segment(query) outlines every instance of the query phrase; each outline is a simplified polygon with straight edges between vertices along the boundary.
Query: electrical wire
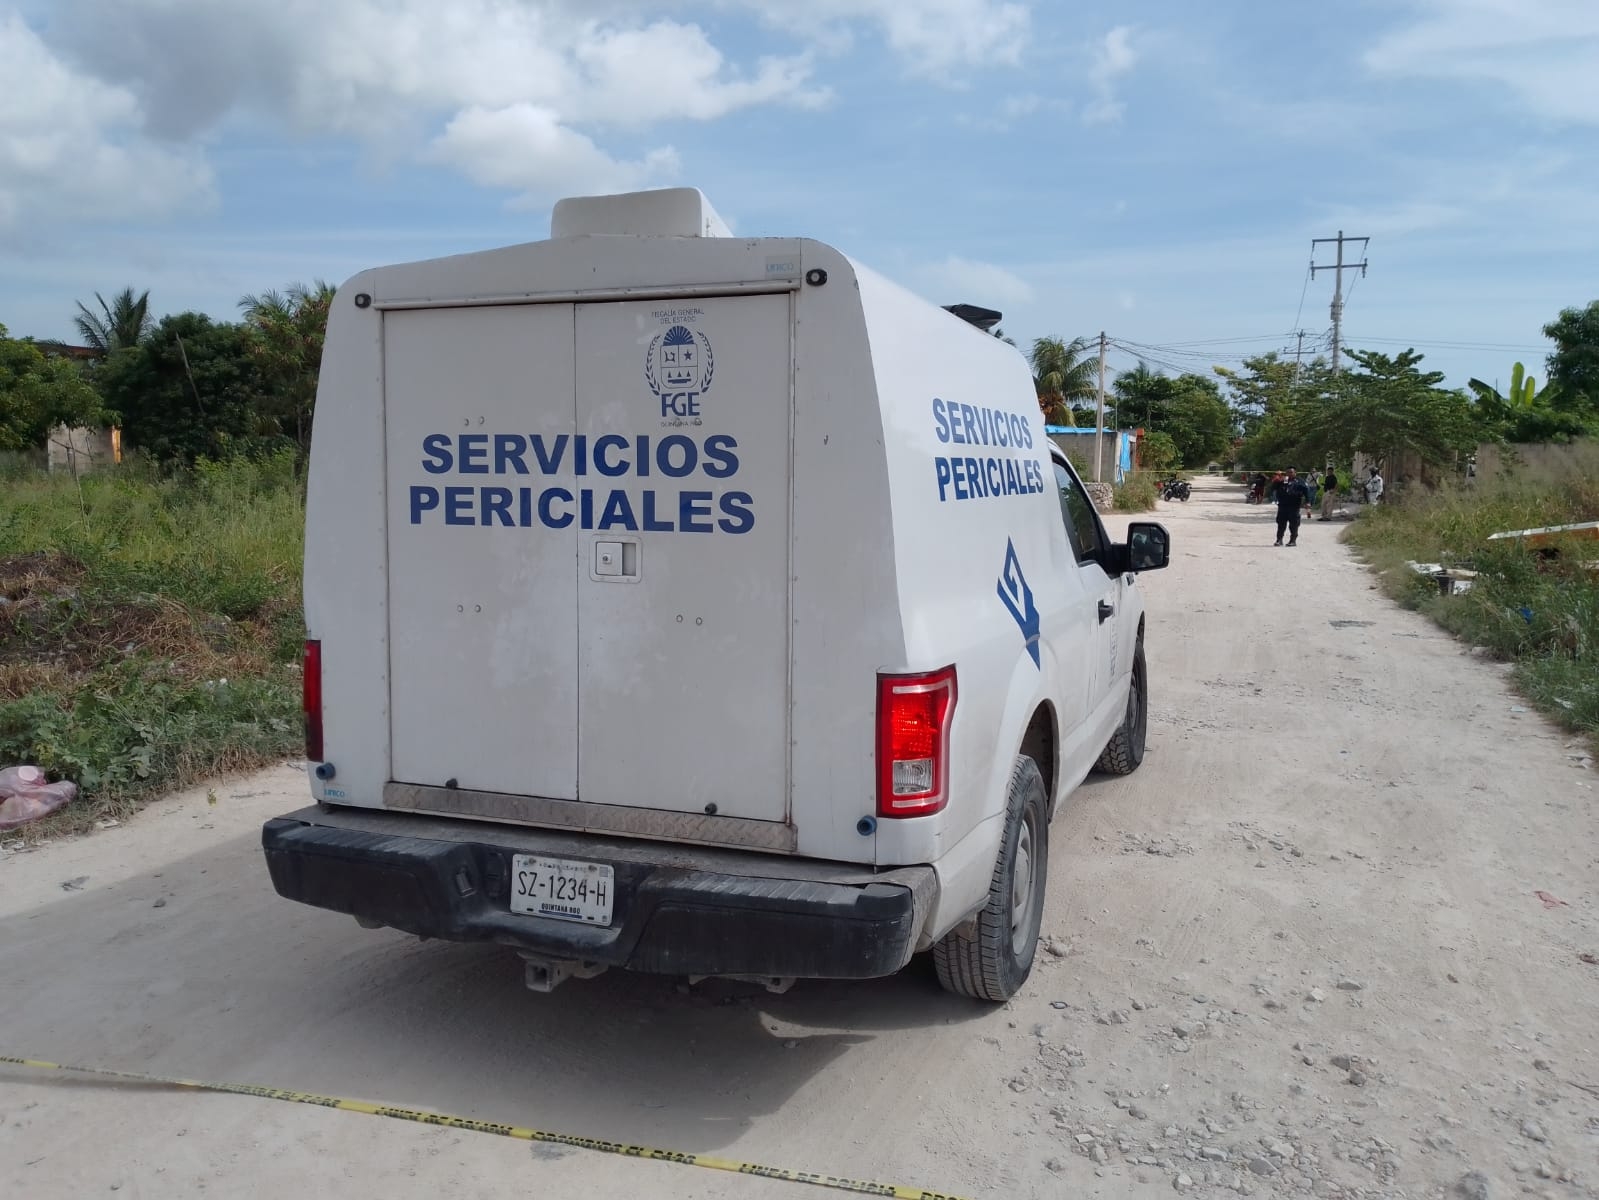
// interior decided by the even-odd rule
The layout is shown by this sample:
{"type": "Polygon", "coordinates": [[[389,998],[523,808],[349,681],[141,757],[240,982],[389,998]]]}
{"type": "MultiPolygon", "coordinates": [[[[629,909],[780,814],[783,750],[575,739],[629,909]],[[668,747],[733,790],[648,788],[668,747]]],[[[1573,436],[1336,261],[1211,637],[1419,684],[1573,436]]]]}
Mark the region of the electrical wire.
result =
{"type": "Polygon", "coordinates": [[[1355,290],[1362,278],[1364,278],[1364,271],[1354,274],[1350,287],[1344,297],[1344,302],[1346,306],[1352,297],[1355,290]]]}
{"type": "MultiPolygon", "coordinates": [[[[1234,358],[1252,356],[1252,352],[1238,348],[1224,349],[1189,349],[1180,343],[1146,343],[1127,338],[1115,338],[1116,343],[1128,348],[1143,349],[1172,357],[1202,359],[1209,359],[1217,357],[1234,358]]],[[[1269,335],[1260,338],[1242,339],[1229,339],[1236,342],[1251,341],[1268,341],[1280,343],[1282,335],[1269,335]]]]}
{"type": "Polygon", "coordinates": [[[1279,340],[1282,334],[1274,332],[1269,334],[1203,339],[1167,343],[1163,344],[1170,348],[1176,348],[1202,346],[1231,343],[1279,340]]]}
{"type": "Polygon", "coordinates": [[[1454,341],[1396,338],[1362,337],[1359,341],[1365,343],[1456,350],[1482,350],[1549,353],[1553,346],[1547,344],[1540,346],[1492,343],[1478,343],[1454,341]]]}
{"type": "Polygon", "coordinates": [[[1213,367],[1219,364],[1210,359],[1199,362],[1175,362],[1156,354],[1152,354],[1145,350],[1122,346],[1107,342],[1107,348],[1114,348],[1141,363],[1173,372],[1178,375],[1190,374],[1209,375],[1213,367]]]}
{"type": "Polygon", "coordinates": [[[1108,346],[1114,346],[1124,353],[1180,371],[1200,371],[1207,374],[1212,366],[1220,364],[1240,364],[1267,352],[1283,352],[1280,344],[1271,351],[1245,352],[1213,352],[1184,350],[1179,348],[1114,339],[1106,341],[1108,346]]]}
{"type": "Polygon", "coordinates": [[[1290,328],[1290,334],[1298,331],[1309,284],[1313,276],[1313,266],[1307,266],[1300,299],[1294,320],[1290,328]]]}

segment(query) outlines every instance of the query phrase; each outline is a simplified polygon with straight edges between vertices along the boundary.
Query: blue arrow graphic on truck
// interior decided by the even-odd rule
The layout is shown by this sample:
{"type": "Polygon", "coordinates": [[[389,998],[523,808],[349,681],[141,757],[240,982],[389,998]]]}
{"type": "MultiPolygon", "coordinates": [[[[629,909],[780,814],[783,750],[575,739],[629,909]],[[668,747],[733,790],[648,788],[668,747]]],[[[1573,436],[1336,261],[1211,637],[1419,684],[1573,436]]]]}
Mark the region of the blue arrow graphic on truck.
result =
{"type": "Polygon", "coordinates": [[[1008,539],[1005,563],[998,581],[997,594],[1019,626],[1027,648],[1036,666],[1041,668],[1039,643],[1041,624],[1031,588],[1026,582],[1012,540],[1008,539]]]}

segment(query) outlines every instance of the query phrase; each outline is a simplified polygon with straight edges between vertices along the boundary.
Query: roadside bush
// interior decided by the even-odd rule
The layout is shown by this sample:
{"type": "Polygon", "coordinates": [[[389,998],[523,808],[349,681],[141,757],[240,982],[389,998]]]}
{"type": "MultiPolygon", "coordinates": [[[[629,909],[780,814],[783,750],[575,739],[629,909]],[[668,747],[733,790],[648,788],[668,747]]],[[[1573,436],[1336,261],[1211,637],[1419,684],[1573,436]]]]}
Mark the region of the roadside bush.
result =
{"type": "Polygon", "coordinates": [[[1158,496],[1153,477],[1147,474],[1140,473],[1128,476],[1124,482],[1115,486],[1113,490],[1113,505],[1116,511],[1132,513],[1150,511],[1156,507],[1158,496]]]}

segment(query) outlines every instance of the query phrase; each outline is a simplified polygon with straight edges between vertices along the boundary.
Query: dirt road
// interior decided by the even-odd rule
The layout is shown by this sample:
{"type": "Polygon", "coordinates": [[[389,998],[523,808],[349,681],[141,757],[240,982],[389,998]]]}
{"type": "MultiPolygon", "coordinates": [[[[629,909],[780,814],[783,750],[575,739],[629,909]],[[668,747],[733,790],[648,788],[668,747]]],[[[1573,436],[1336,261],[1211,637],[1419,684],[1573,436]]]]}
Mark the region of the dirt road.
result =
{"type": "MultiPolygon", "coordinates": [[[[741,986],[610,975],[541,997],[522,990],[518,960],[496,949],[426,944],[276,899],[258,853],[260,821],[304,802],[300,777],[286,768],[160,803],[129,825],[69,843],[0,855],[0,1052],[166,1074],[276,1085],[981,1197],[1225,1195],[1599,1196],[1599,969],[1578,956],[1599,953],[1599,780],[1571,760],[1580,749],[1520,705],[1498,670],[1381,598],[1328,526],[1311,524],[1297,549],[1272,549],[1268,512],[1242,505],[1237,488],[1208,488],[1160,513],[1176,537],[1173,569],[1147,578],[1153,706],[1148,758],[1132,778],[1090,781],[1057,820],[1046,928],[1052,940],[1023,995],[1000,1011],[941,995],[924,966],[868,986],[801,985],[781,998],[741,986]]],[[[0,1195],[23,1197],[509,1197],[821,1197],[816,1189],[254,1099],[78,1082],[0,1066],[0,1195]]]]}

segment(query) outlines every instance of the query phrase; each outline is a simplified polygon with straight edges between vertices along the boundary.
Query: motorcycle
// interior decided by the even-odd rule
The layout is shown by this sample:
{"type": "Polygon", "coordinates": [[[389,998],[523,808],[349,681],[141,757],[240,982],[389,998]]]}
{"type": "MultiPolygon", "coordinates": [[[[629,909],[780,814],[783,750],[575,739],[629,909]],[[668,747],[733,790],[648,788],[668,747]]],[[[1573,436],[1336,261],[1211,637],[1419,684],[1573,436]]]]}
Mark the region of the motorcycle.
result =
{"type": "Polygon", "coordinates": [[[1189,481],[1178,479],[1173,479],[1165,482],[1162,486],[1162,498],[1167,501],[1178,500],[1186,503],[1190,497],[1191,491],[1189,481]]]}

